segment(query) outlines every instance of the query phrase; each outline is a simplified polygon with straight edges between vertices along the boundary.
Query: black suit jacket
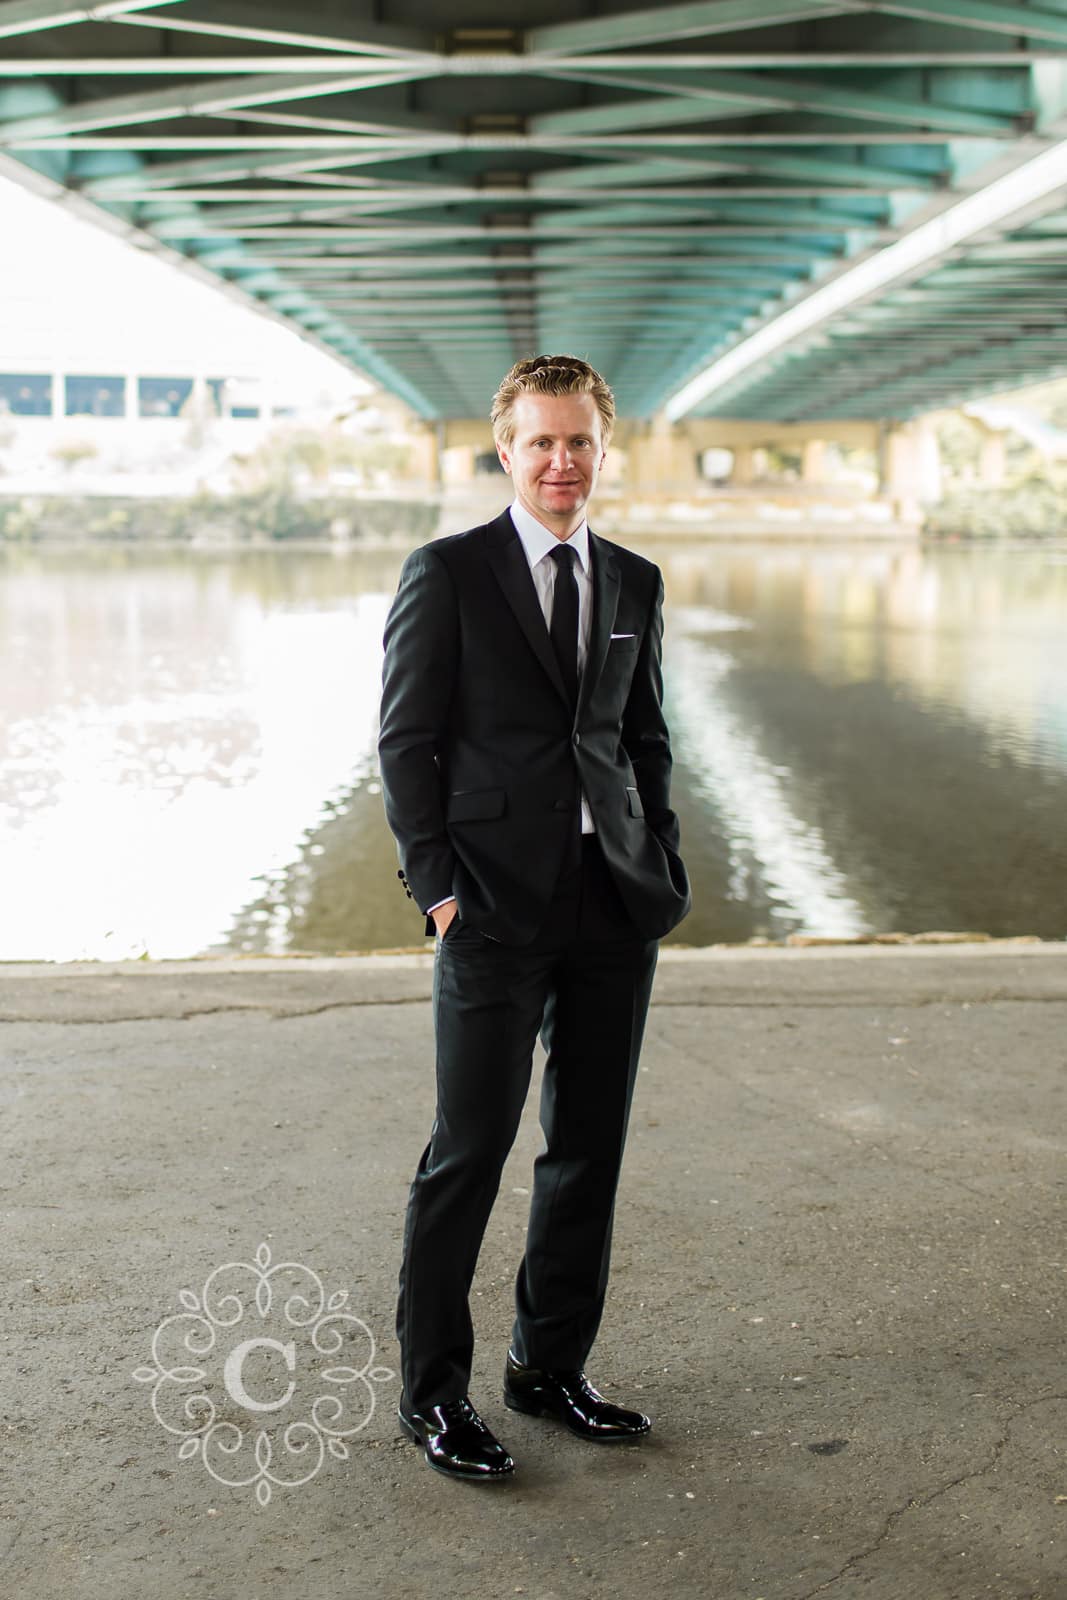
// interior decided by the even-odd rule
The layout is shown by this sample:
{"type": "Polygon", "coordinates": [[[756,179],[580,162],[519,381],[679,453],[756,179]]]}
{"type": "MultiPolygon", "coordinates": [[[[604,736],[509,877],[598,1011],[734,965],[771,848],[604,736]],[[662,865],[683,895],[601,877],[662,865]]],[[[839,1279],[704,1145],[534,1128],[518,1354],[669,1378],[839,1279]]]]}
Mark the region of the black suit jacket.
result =
{"type": "Polygon", "coordinates": [[[387,624],[379,753],[385,807],[410,892],[422,909],[455,894],[460,916],[493,938],[518,946],[531,941],[541,925],[575,828],[580,792],[586,795],[605,857],[630,915],[647,938],[661,937],[690,909],[689,883],[680,856],[677,818],[670,808],[671,747],[661,705],[662,578],[653,562],[590,533],[593,603],[590,642],[576,710],[568,702],[523,546],[507,510],[494,521],[419,548],[407,558],[387,624]]]}

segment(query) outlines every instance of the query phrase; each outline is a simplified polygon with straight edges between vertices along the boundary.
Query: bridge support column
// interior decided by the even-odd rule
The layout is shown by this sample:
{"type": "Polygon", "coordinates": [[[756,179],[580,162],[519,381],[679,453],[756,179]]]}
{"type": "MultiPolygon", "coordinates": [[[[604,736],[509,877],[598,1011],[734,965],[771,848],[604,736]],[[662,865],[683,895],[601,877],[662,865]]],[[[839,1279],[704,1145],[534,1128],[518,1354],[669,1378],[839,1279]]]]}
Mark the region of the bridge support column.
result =
{"type": "Polygon", "coordinates": [[[632,439],[628,453],[631,464],[631,477],[635,487],[650,492],[668,493],[672,492],[689,493],[698,488],[701,482],[695,447],[683,427],[673,426],[660,415],[653,419],[649,433],[632,439]]]}
{"type": "Polygon", "coordinates": [[[882,432],[879,443],[880,494],[894,502],[899,517],[909,523],[921,520],[923,507],[936,502],[941,496],[941,469],[939,448],[933,419],[921,418],[910,424],[888,424],[882,432]]]}
{"type": "Polygon", "coordinates": [[[912,488],[911,456],[911,440],[899,425],[886,424],[880,432],[878,448],[879,494],[899,504],[912,488]]]}
{"type": "Polygon", "coordinates": [[[810,439],[804,442],[802,452],[802,481],[806,484],[815,485],[823,483],[826,477],[826,442],[821,439],[810,439]]]}
{"type": "Polygon", "coordinates": [[[731,486],[745,487],[753,485],[756,475],[755,451],[751,445],[737,445],[733,450],[733,463],[730,478],[731,486]]]}
{"type": "Polygon", "coordinates": [[[442,481],[441,460],[438,445],[437,429],[425,427],[412,431],[412,438],[410,462],[410,475],[413,481],[435,487],[442,481]]]}

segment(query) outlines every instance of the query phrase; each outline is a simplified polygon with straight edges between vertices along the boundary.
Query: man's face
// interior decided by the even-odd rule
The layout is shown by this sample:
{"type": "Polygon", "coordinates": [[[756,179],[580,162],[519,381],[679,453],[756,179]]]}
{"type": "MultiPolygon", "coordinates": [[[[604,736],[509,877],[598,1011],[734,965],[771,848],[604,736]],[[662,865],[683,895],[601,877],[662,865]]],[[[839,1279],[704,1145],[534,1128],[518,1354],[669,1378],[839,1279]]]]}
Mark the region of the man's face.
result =
{"type": "Polygon", "coordinates": [[[497,444],[498,454],[504,468],[511,476],[519,503],[563,539],[577,526],[594,489],[605,457],[600,413],[591,394],[560,396],[520,394],[512,409],[514,435],[510,445],[497,444]]]}

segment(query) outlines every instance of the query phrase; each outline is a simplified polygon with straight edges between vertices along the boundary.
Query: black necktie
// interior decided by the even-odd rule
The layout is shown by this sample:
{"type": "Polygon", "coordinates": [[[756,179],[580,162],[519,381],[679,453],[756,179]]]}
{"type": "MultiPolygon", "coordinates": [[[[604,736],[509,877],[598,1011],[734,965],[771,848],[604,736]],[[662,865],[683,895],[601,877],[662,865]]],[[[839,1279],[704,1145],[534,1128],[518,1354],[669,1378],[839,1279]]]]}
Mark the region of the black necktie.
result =
{"type": "Polygon", "coordinates": [[[575,571],[576,551],[568,544],[561,544],[550,552],[550,556],[557,566],[549,631],[557,661],[572,703],[576,703],[578,688],[578,649],[579,593],[575,571]]]}

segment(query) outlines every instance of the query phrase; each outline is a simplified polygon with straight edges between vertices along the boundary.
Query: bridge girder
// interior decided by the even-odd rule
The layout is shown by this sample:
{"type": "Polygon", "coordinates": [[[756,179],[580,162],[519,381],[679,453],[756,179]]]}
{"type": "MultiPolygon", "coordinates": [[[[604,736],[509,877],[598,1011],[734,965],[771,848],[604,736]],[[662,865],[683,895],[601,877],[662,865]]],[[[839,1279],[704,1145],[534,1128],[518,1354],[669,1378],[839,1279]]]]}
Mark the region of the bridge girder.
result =
{"type": "Polygon", "coordinates": [[[500,373],[517,357],[553,347],[583,353],[611,377],[623,415],[649,418],[669,403],[710,416],[798,422],[914,414],[1067,369],[1067,197],[1055,187],[768,351],[684,406],[688,383],[826,287],[1048,152],[1067,147],[1067,12],[1012,0],[726,0],[650,6],[619,0],[606,12],[558,0],[523,0],[506,18],[487,0],[449,6],[447,33],[431,0],[112,0],[86,8],[43,0],[0,0],[0,170],[107,220],[112,229],[194,265],[389,388],[426,419],[482,415],[500,373]]]}

